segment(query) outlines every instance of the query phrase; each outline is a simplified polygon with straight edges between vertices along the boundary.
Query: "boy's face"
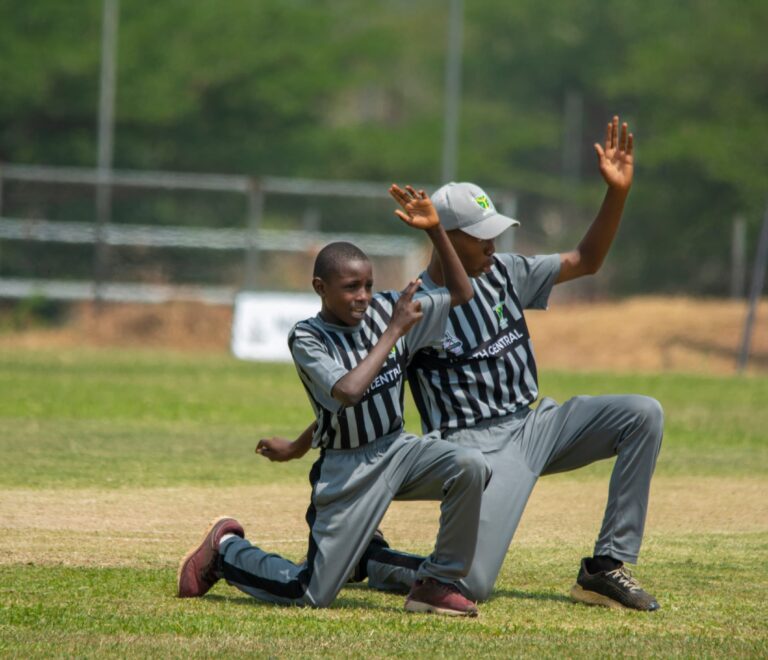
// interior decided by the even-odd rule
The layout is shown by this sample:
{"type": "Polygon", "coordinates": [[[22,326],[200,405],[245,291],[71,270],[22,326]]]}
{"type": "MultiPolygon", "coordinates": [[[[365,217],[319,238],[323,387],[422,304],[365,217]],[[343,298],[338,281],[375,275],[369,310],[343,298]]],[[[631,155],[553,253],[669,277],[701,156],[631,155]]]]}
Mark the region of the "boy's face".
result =
{"type": "Polygon", "coordinates": [[[469,277],[476,277],[489,271],[493,263],[492,256],[495,252],[494,239],[478,239],[460,230],[452,230],[447,233],[456,252],[469,277]]]}
{"type": "Polygon", "coordinates": [[[313,286],[315,290],[322,299],[321,317],[327,322],[337,325],[355,326],[362,320],[371,300],[373,287],[372,267],[369,260],[353,260],[345,263],[325,279],[317,277],[313,278],[313,286]]]}

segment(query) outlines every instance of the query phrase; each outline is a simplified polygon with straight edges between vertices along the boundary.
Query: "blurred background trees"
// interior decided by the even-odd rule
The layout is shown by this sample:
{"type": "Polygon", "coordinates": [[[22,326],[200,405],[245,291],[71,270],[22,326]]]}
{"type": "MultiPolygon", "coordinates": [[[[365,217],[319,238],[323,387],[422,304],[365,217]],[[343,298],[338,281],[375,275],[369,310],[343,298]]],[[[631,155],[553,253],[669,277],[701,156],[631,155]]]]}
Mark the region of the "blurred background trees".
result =
{"type": "MultiPolygon", "coordinates": [[[[526,230],[535,249],[568,250],[582,234],[601,200],[603,185],[596,170],[592,142],[602,139],[605,123],[615,112],[630,122],[637,138],[637,178],[608,274],[611,293],[676,292],[722,295],[729,291],[731,221],[739,214],[746,219],[750,258],[768,193],[768,55],[764,42],[768,5],[764,0],[601,1],[597,0],[476,0],[466,2],[458,178],[517,191],[522,248],[526,248],[526,230]]],[[[230,0],[224,3],[213,0],[123,0],[120,5],[114,168],[148,169],[439,183],[443,124],[443,98],[448,6],[447,1],[357,3],[350,0],[230,0]]],[[[0,0],[0,162],[94,167],[100,54],[101,1],[24,3],[0,0]]],[[[217,222],[231,225],[224,212],[217,222]]]]}

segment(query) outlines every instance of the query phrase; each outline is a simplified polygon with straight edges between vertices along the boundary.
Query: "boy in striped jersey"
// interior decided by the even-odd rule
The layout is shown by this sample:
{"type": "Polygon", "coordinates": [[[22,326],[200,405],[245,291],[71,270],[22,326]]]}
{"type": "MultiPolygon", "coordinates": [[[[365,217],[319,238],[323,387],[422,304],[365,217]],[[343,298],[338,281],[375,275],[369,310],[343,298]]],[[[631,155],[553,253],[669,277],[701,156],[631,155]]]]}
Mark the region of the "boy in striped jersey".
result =
{"type": "MultiPolygon", "coordinates": [[[[648,611],[659,609],[658,601],[642,589],[623,564],[637,562],[645,523],[650,483],[662,439],[663,413],[657,400],[637,395],[574,397],[561,405],[545,397],[534,410],[530,407],[538,397],[537,369],[523,309],[546,309],[552,286],[598,271],[617,231],[633,176],[633,137],[616,116],[607,126],[604,146],[595,144],[600,171],[608,187],[602,206],[579,246],[571,252],[530,258],[495,253],[493,239],[517,221],[498,215],[485,194],[472,184],[448,184],[435,193],[432,199],[469,275],[473,277],[474,300],[451,311],[443,347],[423,349],[411,364],[410,383],[426,430],[439,430],[443,437],[462,446],[481,448],[496,476],[483,497],[479,543],[473,568],[462,587],[479,601],[489,597],[513,535],[538,476],[576,469],[598,460],[616,456],[603,523],[591,557],[583,559],[570,596],[580,602],[648,611]]],[[[422,278],[424,290],[431,290],[442,282],[436,254],[422,278]]]]}
{"type": "MultiPolygon", "coordinates": [[[[662,437],[663,412],[655,399],[633,395],[572,398],[561,406],[545,397],[534,410],[530,408],[538,397],[537,370],[523,309],[545,309],[553,285],[596,272],[606,256],[618,228],[633,175],[633,137],[615,116],[607,127],[604,146],[595,144],[600,171],[609,188],[600,211],[577,248],[571,252],[528,258],[519,255],[495,253],[494,238],[518,222],[497,213],[487,195],[473,184],[448,184],[436,192],[432,199],[464,266],[473,279],[474,299],[452,310],[442,346],[423,349],[409,365],[409,382],[426,431],[439,431],[444,438],[461,446],[478,448],[484,453],[495,475],[483,497],[478,545],[472,570],[461,584],[464,593],[479,601],[489,597],[528,498],[539,476],[573,469],[616,455],[603,524],[592,557],[583,559],[571,597],[585,603],[652,611],[660,606],[625,569],[624,562],[636,563],[642,538],[651,479],[662,437]]],[[[399,566],[389,550],[369,562],[369,581],[377,586],[393,588],[414,579],[410,569],[399,566]]],[[[434,255],[422,278],[422,289],[429,291],[442,284],[438,255],[434,255]]],[[[301,451],[301,437],[294,448],[270,439],[275,451],[290,455],[301,451]]]]}
{"type": "Polygon", "coordinates": [[[441,259],[441,270],[446,286],[417,294],[420,281],[411,282],[402,294],[391,292],[372,294],[372,266],[364,253],[350,243],[332,243],[319,252],[315,264],[313,286],[322,302],[320,314],[297,324],[289,335],[289,348],[317,419],[310,429],[313,445],[322,449],[310,475],[312,494],[307,518],[310,528],[308,556],[300,565],[264,551],[245,540],[242,526],[232,518],[217,519],[206,533],[201,544],[181,560],[177,593],[182,597],[203,596],[220,577],[259,600],[283,604],[329,605],[357,566],[367,566],[369,555],[384,543],[371,541],[392,499],[441,499],[441,523],[433,555],[412,563],[406,610],[475,617],[476,605],[460,593],[456,583],[468,573],[475,550],[482,494],[491,473],[481,453],[431,436],[420,438],[403,431],[403,392],[406,366],[416,351],[441,341],[450,307],[467,302],[473,295],[471,284],[426,194],[408,186],[405,190],[393,185],[389,192],[404,208],[396,214],[410,226],[426,231],[441,259]]]}

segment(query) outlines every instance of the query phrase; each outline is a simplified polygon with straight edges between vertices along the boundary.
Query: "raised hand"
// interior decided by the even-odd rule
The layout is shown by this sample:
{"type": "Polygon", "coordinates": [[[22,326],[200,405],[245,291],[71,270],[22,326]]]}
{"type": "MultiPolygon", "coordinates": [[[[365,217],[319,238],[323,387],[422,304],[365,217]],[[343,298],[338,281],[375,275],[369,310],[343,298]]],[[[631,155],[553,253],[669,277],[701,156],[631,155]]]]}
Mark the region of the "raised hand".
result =
{"type": "Polygon", "coordinates": [[[608,185],[619,190],[628,190],[631,186],[633,175],[633,134],[628,132],[627,122],[622,123],[619,132],[619,116],[614,116],[612,122],[607,123],[604,147],[596,142],[594,146],[597,154],[600,171],[604,179],[608,185]]]}
{"type": "Polygon", "coordinates": [[[417,280],[410,282],[396,302],[394,308],[390,326],[396,330],[399,336],[405,335],[422,317],[421,302],[412,300],[421,283],[421,280],[417,280]]]}
{"type": "Polygon", "coordinates": [[[389,190],[390,195],[399,203],[403,210],[395,210],[395,214],[405,223],[415,228],[425,230],[437,226],[439,222],[439,218],[429,198],[423,190],[416,191],[412,186],[406,184],[405,191],[393,183],[389,190]]]}

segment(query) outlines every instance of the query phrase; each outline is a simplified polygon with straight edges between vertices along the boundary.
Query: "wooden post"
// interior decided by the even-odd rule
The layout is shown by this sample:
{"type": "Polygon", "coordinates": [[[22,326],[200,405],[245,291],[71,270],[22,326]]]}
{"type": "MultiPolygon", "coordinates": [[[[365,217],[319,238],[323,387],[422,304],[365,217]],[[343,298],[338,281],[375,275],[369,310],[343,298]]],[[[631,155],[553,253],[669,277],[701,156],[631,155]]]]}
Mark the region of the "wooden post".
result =
{"type": "Polygon", "coordinates": [[[733,299],[740,299],[744,297],[744,289],[746,273],[746,222],[743,216],[740,215],[733,218],[731,253],[731,270],[730,297],[733,299]]]}
{"type": "Polygon", "coordinates": [[[113,161],[113,145],[114,123],[116,53],[119,12],[119,0],[103,0],[100,91],[99,100],[97,161],[98,171],[98,180],[96,192],[96,217],[94,255],[94,280],[93,297],[96,308],[100,308],[103,295],[102,288],[108,276],[109,247],[106,241],[107,226],[111,220],[112,198],[111,172],[113,161]]]}
{"type": "Polygon", "coordinates": [[[253,178],[248,195],[248,239],[245,258],[245,268],[244,285],[247,290],[257,290],[259,283],[259,234],[262,220],[264,204],[264,194],[258,181],[253,178]]]}
{"type": "MultiPolygon", "coordinates": [[[[513,195],[503,194],[494,202],[502,214],[511,218],[516,218],[517,212],[517,200],[513,195]]],[[[509,228],[499,236],[496,242],[496,248],[498,252],[506,253],[510,253],[514,251],[515,239],[515,233],[519,228],[509,228]]]]}
{"type": "Polygon", "coordinates": [[[760,234],[754,266],[749,300],[747,317],[745,323],[740,354],[737,365],[737,372],[742,373],[747,365],[757,305],[761,296],[765,281],[766,271],[766,265],[768,261],[768,205],[767,205],[760,234]]]}

